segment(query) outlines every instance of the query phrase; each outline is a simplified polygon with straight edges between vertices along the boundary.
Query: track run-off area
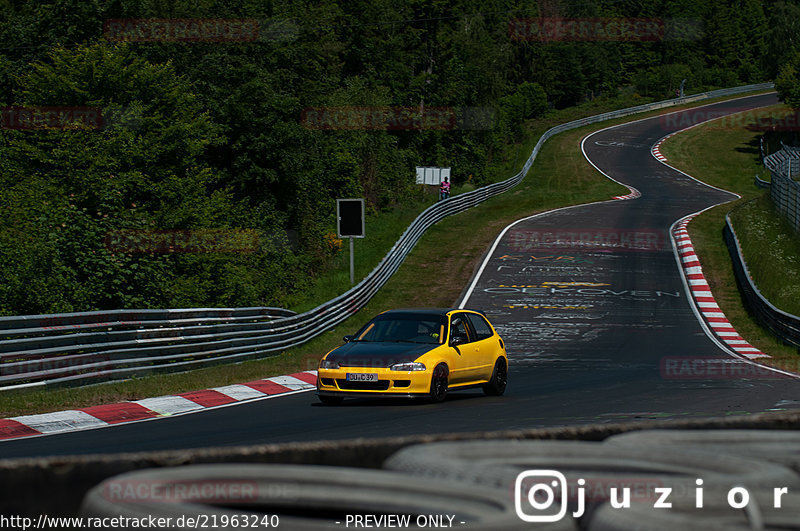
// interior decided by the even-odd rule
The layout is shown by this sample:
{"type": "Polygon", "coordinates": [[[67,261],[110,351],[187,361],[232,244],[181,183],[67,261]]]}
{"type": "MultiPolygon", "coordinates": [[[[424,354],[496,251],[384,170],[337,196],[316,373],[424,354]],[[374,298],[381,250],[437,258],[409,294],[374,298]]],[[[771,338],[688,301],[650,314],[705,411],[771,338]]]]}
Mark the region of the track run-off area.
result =
{"type": "Polygon", "coordinates": [[[584,156],[604,175],[632,189],[626,197],[539,214],[510,225],[493,244],[474,279],[469,280],[459,305],[485,311],[507,343],[510,364],[508,389],[503,397],[486,397],[479,391],[454,392],[440,405],[407,400],[353,399],[336,408],[321,405],[312,392],[297,392],[265,400],[257,399],[193,413],[102,428],[0,442],[1,458],[142,451],[322,440],[532,428],[642,419],[680,419],[737,415],[800,408],[800,380],[789,374],[761,368],[717,339],[701,319],[690,292],[670,230],[683,217],[735,199],[735,195],[703,184],[655,159],[650,149],[658,140],[693,123],[697,116],[717,116],[778,103],[775,94],[762,94],[704,106],[703,114],[690,110],[639,120],[600,130],[586,137],[574,156],[584,156]]]}

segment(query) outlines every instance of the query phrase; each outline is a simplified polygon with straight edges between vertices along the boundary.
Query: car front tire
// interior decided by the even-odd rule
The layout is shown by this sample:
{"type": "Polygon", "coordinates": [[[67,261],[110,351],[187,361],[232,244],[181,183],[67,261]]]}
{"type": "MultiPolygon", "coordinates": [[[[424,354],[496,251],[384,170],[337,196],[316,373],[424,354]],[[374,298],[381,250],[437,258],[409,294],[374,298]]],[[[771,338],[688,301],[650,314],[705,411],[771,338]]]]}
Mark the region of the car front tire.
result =
{"type": "Polygon", "coordinates": [[[432,374],[429,396],[431,401],[436,403],[444,401],[447,393],[449,376],[449,371],[446,365],[440,364],[435,367],[432,374]]]}

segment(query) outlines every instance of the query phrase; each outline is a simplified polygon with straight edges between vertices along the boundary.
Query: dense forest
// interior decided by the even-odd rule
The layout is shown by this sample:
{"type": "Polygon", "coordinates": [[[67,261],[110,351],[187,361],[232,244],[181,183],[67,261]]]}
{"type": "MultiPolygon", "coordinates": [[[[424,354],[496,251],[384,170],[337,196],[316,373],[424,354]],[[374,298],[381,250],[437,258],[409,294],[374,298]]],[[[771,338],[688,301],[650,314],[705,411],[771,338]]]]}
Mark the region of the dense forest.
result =
{"type": "Polygon", "coordinates": [[[687,92],[779,79],[787,100],[796,101],[800,63],[800,7],[793,1],[721,0],[562,0],[523,1],[479,0],[339,1],[197,0],[0,0],[0,315],[122,308],[221,306],[282,306],[291,293],[304,291],[336,254],[334,197],[364,197],[372,215],[421,196],[414,182],[415,165],[452,166],[454,182],[487,183],[487,169],[521,134],[523,121],[595,98],[611,98],[622,91],[658,99],[673,97],[684,79],[687,92]],[[659,21],[647,38],[615,38],[607,25],[587,36],[545,35],[539,22],[557,19],[659,21]]]}

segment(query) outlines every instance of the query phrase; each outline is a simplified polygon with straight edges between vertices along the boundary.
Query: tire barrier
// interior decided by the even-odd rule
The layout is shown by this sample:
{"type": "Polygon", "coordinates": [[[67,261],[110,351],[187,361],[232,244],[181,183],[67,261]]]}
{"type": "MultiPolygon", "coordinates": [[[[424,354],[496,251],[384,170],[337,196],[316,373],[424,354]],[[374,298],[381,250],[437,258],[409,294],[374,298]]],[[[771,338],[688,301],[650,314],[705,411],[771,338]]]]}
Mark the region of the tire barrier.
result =
{"type": "Polygon", "coordinates": [[[696,449],[748,457],[755,457],[782,465],[800,474],[800,431],[786,430],[677,430],[665,429],[636,431],[610,437],[603,444],[655,448],[659,447],[696,449]]]}
{"type": "Polygon", "coordinates": [[[779,309],[769,302],[761,293],[752,279],[741,251],[741,247],[728,214],[726,218],[726,224],[723,230],[724,239],[731,257],[735,276],[746,307],[759,323],[770,331],[785,343],[790,344],[800,349],[800,317],[790,314],[779,309]]]}
{"type": "Polygon", "coordinates": [[[138,470],[214,463],[263,464],[270,463],[358,467],[362,469],[379,469],[387,459],[404,448],[433,442],[489,440],[568,440],[599,441],[631,431],[677,429],[698,431],[735,430],[800,430],[800,410],[789,409],[744,416],[738,415],[707,419],[648,420],[540,428],[519,429],[474,433],[421,434],[395,437],[331,440],[297,443],[264,444],[238,447],[223,447],[99,455],[56,456],[12,459],[7,452],[0,461],[0,514],[15,514],[35,518],[42,514],[54,516],[76,516],[87,492],[108,478],[138,470]]]}
{"type": "MultiPolygon", "coordinates": [[[[618,110],[577,120],[551,128],[541,136],[520,172],[508,179],[436,203],[425,210],[413,221],[378,265],[357,285],[345,293],[305,313],[267,319],[251,319],[245,324],[212,323],[191,319],[176,323],[165,323],[155,328],[122,318],[85,329],[75,328],[84,318],[111,313],[103,312],[41,316],[0,317],[0,390],[24,386],[89,384],[105,380],[128,378],[155,372],[183,371],[215,364],[240,361],[265,356],[305,342],[338,325],[363,307],[393,275],[428,228],[447,217],[467,210],[514,187],[525,177],[545,141],[562,132],[603,121],[713,98],[771,89],[774,84],[766,83],[725,89],[618,110]],[[47,319],[59,324],[46,331],[25,325],[47,319]]],[[[167,313],[191,310],[159,310],[167,313]]]]}
{"type": "MultiPolygon", "coordinates": [[[[794,490],[800,487],[800,476],[790,469],[768,460],[721,452],[717,448],[642,443],[632,444],[570,441],[505,441],[444,442],[406,447],[389,458],[384,464],[385,468],[427,478],[477,484],[503,492],[512,492],[522,512],[536,514],[545,508],[550,513],[557,512],[535,497],[535,491],[547,490],[542,485],[552,484],[547,501],[559,500],[566,505],[566,513],[580,519],[579,525],[583,528],[594,519],[599,510],[613,501],[627,500],[634,506],[653,506],[666,488],[680,498],[689,498],[696,492],[698,479],[702,480],[703,488],[716,495],[737,486],[760,490],[778,487],[794,490]],[[546,506],[533,506],[537,500],[546,506]]],[[[778,437],[775,446],[795,446],[795,439],[778,437]]]]}
{"type": "Polygon", "coordinates": [[[703,488],[703,507],[697,508],[697,495],[683,496],[671,496],[671,508],[654,507],[652,503],[632,503],[629,508],[619,509],[606,504],[597,509],[587,527],[588,531],[628,531],[632,529],[643,531],[722,531],[782,530],[800,529],[800,495],[791,492],[780,496],[780,507],[775,507],[775,494],[773,489],[747,489],[748,504],[741,508],[737,508],[742,499],[741,490],[731,495],[731,490],[703,488]]]}
{"type": "MultiPolygon", "coordinates": [[[[479,531],[527,529],[528,525],[517,517],[510,499],[495,491],[444,481],[433,481],[388,471],[306,465],[220,464],[144,470],[113,477],[104,481],[86,494],[81,511],[83,516],[105,518],[169,518],[173,529],[193,529],[207,523],[227,524],[226,528],[242,527],[263,529],[273,527],[302,531],[351,527],[405,528],[456,527],[479,531]],[[357,525],[359,516],[362,523],[367,519],[372,525],[357,525]],[[242,523],[271,525],[241,525],[242,523]]],[[[574,522],[565,520],[541,528],[549,530],[576,530],[574,522]]]]}

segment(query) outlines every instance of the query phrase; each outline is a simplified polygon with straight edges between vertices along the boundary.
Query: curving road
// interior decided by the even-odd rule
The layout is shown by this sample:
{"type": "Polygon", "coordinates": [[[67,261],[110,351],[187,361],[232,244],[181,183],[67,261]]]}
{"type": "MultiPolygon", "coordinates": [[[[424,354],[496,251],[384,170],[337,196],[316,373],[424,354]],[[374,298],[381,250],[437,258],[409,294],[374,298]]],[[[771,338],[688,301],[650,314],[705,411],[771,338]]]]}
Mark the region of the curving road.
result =
{"type": "MultiPolygon", "coordinates": [[[[186,415],[88,431],[0,442],[1,457],[100,453],[449,432],[525,428],[635,419],[700,417],[743,414],[800,407],[800,380],[766,372],[747,377],[748,362],[731,357],[705,334],[688,301],[667,230],[680,217],[735,198],[732,194],[705,186],[656,161],[649,149],[657,140],[708,113],[690,113],[646,119],[599,131],[584,140],[585,154],[593,164],[610,177],[642,192],[640,199],[608,201],[551,212],[520,221],[508,229],[496,243],[462,301],[466,306],[485,309],[506,339],[511,362],[509,386],[505,397],[491,398],[475,392],[454,393],[444,404],[422,404],[403,401],[353,400],[338,408],[322,407],[310,392],[244,403],[186,415]],[[713,359],[717,364],[689,379],[679,367],[688,358],[702,365],[713,359]],[[732,375],[711,371],[721,363],[745,369],[732,375]]],[[[775,95],[759,95],[703,107],[720,115],[776,103],[775,95]]]]}

